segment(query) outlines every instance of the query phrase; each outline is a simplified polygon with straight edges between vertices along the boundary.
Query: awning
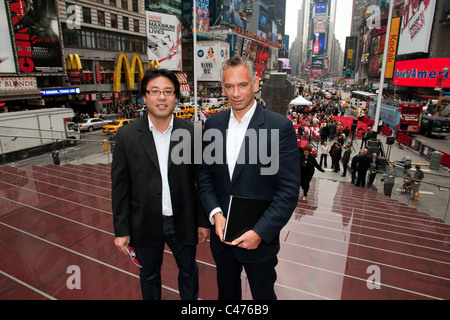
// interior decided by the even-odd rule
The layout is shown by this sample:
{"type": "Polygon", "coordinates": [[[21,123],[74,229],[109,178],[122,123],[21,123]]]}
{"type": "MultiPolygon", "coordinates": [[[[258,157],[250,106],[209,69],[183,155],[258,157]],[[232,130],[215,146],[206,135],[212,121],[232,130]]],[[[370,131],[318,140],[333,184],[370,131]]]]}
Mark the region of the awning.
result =
{"type": "Polygon", "coordinates": [[[0,92],[0,101],[23,100],[26,99],[38,99],[42,98],[42,93],[38,90],[28,90],[26,91],[18,91],[0,92]]]}
{"type": "Polygon", "coordinates": [[[190,92],[190,87],[187,82],[187,77],[186,73],[180,72],[176,72],[178,73],[175,73],[180,84],[180,91],[183,92],[190,92]]]}

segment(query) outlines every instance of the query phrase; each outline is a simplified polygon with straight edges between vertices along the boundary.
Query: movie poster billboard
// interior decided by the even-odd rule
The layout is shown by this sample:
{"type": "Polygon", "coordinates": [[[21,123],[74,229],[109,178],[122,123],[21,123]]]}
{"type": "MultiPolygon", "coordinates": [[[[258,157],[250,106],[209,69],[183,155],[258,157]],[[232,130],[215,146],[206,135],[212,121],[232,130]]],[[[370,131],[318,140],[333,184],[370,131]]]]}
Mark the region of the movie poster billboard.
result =
{"type": "Polygon", "coordinates": [[[12,74],[16,73],[16,69],[15,60],[13,59],[14,55],[10,34],[10,30],[8,22],[6,7],[4,2],[0,2],[0,40],[2,45],[0,47],[0,73],[12,74]]]}
{"type": "Polygon", "coordinates": [[[197,80],[200,81],[221,81],[221,75],[220,75],[222,63],[229,58],[229,54],[230,50],[228,42],[220,41],[202,41],[197,43],[197,66],[196,64],[197,80]]]}
{"type": "Polygon", "coordinates": [[[176,16],[157,12],[146,11],[146,19],[148,46],[148,60],[158,60],[160,67],[175,71],[182,71],[182,53],[181,24],[176,16]]]}
{"type": "Polygon", "coordinates": [[[256,42],[257,44],[257,50],[255,60],[254,59],[256,70],[257,68],[257,76],[261,78],[263,70],[267,69],[270,55],[270,50],[269,46],[262,43],[256,42]]]}
{"type": "Polygon", "coordinates": [[[403,14],[402,21],[400,28],[400,34],[398,48],[398,55],[422,52],[426,53],[429,52],[429,43],[431,35],[436,4],[436,1],[422,0],[404,0],[403,14]]]}
{"type": "Polygon", "coordinates": [[[1,29],[0,33],[2,38],[0,58],[8,56],[0,70],[9,73],[14,70],[13,63],[15,67],[15,74],[20,75],[61,75],[65,74],[64,60],[57,4],[57,0],[38,1],[26,0],[5,0],[0,8],[1,29]]]}
{"type": "Polygon", "coordinates": [[[209,26],[210,22],[209,17],[209,0],[196,0],[196,4],[197,12],[196,10],[197,25],[196,23],[197,29],[197,35],[200,36],[209,36],[209,26]]]}

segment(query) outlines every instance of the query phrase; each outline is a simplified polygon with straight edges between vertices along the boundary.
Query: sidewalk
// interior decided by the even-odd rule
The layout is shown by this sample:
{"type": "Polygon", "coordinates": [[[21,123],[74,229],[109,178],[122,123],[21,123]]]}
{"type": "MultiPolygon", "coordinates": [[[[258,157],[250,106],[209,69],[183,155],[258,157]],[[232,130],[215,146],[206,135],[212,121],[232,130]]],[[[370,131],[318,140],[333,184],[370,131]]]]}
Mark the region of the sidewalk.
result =
{"type": "MultiPolygon", "coordinates": [[[[429,160],[421,156],[416,152],[406,148],[400,149],[394,144],[391,149],[389,160],[391,161],[400,160],[406,156],[410,157],[412,164],[412,168],[410,172],[413,174],[415,170],[414,168],[415,164],[421,165],[421,169],[424,173],[424,178],[419,190],[419,199],[415,206],[410,199],[408,194],[402,194],[397,191],[404,179],[400,177],[396,178],[391,198],[415,208],[422,212],[426,213],[435,218],[445,220],[446,224],[450,222],[450,208],[448,208],[450,200],[450,189],[441,190],[436,186],[425,183],[430,182],[442,185],[449,185],[450,178],[450,174],[447,172],[448,168],[441,166],[439,170],[433,170],[429,168],[429,160]]],[[[331,159],[328,155],[328,168],[325,168],[325,173],[315,170],[314,178],[323,178],[335,181],[346,181],[351,183],[351,173],[348,169],[346,177],[341,177],[342,171],[342,163],[340,164],[341,168],[340,172],[334,172],[330,169],[331,163],[331,159]]],[[[382,174],[378,173],[373,185],[375,192],[383,193],[383,188],[384,184],[380,181],[382,174]]],[[[352,158],[360,151],[361,140],[354,140],[349,166],[352,158]]],[[[384,142],[386,137],[379,135],[379,139],[384,142]]],[[[316,156],[320,159],[320,153],[316,156]]],[[[328,144],[331,145],[330,141],[328,144]]]]}
{"type": "MultiPolygon", "coordinates": [[[[411,207],[415,207],[420,211],[426,213],[435,218],[443,220],[447,223],[450,223],[450,210],[449,206],[450,198],[450,189],[441,190],[436,186],[425,183],[430,182],[442,185],[449,185],[450,178],[450,174],[447,172],[448,168],[441,166],[439,170],[433,170],[428,167],[429,161],[414,151],[406,148],[400,149],[394,144],[391,149],[389,158],[391,161],[400,160],[406,156],[410,157],[413,164],[411,172],[414,173],[414,164],[420,164],[425,176],[419,190],[419,199],[415,206],[410,199],[408,194],[402,194],[397,191],[404,179],[400,177],[396,178],[394,187],[391,198],[392,198],[411,207]]],[[[328,155],[328,163],[329,167],[325,168],[325,173],[315,170],[314,178],[323,178],[334,181],[344,181],[351,182],[351,175],[350,170],[347,170],[347,177],[341,177],[342,171],[342,162],[341,165],[341,172],[333,172],[330,168],[332,162],[328,155]]],[[[102,153],[89,156],[82,159],[73,160],[65,163],[78,165],[82,163],[93,164],[107,164],[112,162],[112,154],[107,151],[102,153]]],[[[377,174],[373,186],[375,192],[383,193],[383,182],[380,181],[382,174],[377,174]]],[[[349,165],[351,160],[360,150],[361,140],[354,140],[349,165]]],[[[379,136],[380,141],[385,141],[385,136],[379,136]]],[[[320,153],[316,156],[320,159],[320,153]]]]}

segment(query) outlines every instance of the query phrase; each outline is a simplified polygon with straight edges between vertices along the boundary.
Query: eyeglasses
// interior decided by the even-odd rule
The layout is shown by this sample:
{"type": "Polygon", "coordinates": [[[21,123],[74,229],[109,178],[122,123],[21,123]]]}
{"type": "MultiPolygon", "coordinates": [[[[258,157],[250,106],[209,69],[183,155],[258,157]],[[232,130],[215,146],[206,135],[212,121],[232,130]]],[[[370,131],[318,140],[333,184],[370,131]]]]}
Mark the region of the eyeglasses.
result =
{"type": "Polygon", "coordinates": [[[158,96],[162,93],[163,95],[167,97],[168,96],[173,96],[175,93],[175,91],[169,90],[162,90],[164,91],[156,90],[145,90],[149,95],[154,96],[158,96]]]}

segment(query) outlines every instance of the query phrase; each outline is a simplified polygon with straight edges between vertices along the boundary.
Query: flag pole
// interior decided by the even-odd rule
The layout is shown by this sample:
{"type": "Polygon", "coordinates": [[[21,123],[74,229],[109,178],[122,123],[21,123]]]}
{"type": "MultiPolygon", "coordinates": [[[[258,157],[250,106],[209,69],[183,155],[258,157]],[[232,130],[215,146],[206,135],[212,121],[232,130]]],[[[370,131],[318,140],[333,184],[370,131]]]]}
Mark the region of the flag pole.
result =
{"type": "Polygon", "coordinates": [[[193,0],[193,72],[194,78],[193,76],[194,86],[194,107],[195,112],[194,117],[194,121],[198,121],[198,115],[197,110],[198,102],[197,104],[198,99],[197,78],[196,68],[197,64],[197,25],[196,21],[197,17],[196,10],[196,0],[193,0]]]}

